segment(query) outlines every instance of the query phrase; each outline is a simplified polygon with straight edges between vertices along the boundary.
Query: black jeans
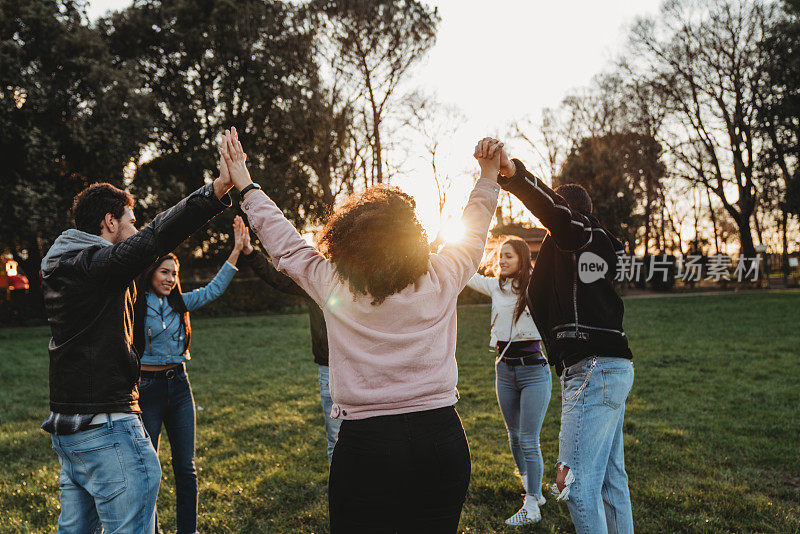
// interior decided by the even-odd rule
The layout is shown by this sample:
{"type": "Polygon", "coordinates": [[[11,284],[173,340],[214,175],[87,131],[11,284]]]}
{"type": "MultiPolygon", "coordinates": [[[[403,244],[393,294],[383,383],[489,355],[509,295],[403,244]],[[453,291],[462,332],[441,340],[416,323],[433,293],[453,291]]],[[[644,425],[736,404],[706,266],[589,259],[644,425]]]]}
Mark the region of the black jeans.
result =
{"type": "Polygon", "coordinates": [[[391,533],[456,533],[470,478],[471,466],[470,452],[462,424],[453,406],[427,411],[343,421],[334,451],[329,480],[331,534],[352,533],[386,534],[391,533]]]}

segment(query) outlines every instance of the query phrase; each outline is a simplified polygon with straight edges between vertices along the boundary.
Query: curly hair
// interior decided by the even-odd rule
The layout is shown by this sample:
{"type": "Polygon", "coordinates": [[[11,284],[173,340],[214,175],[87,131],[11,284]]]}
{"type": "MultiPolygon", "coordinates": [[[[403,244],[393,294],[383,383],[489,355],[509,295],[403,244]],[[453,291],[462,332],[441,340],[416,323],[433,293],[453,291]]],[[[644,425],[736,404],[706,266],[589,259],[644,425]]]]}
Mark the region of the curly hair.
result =
{"type": "Polygon", "coordinates": [[[429,261],[429,251],[426,233],[417,219],[414,211],[417,204],[412,197],[396,188],[384,186],[373,186],[362,193],[352,195],[332,215],[321,232],[319,248],[335,265],[339,276],[348,282],[354,294],[371,295],[373,305],[380,304],[389,296],[402,290],[428,271],[429,261]]]}

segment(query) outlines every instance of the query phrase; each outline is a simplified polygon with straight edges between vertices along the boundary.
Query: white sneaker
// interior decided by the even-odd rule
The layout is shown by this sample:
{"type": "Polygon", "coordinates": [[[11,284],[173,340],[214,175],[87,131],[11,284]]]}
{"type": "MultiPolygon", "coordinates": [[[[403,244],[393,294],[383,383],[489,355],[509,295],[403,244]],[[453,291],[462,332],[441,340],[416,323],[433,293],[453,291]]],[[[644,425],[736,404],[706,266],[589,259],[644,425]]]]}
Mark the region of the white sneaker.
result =
{"type": "Polygon", "coordinates": [[[512,526],[520,526],[534,524],[541,520],[541,515],[538,504],[534,496],[526,495],[526,499],[524,505],[518,512],[506,520],[505,524],[512,526]]]}

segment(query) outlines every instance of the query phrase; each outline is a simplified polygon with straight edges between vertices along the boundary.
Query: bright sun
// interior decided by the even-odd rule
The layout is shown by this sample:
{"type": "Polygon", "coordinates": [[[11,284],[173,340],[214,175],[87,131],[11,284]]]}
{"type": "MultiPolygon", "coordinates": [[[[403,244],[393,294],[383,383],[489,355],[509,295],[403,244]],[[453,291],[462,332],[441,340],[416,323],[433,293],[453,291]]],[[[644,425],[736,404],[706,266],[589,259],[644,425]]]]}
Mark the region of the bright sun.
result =
{"type": "Polygon", "coordinates": [[[444,242],[457,242],[463,238],[466,230],[464,224],[460,218],[451,218],[446,221],[441,228],[439,235],[444,242]]]}

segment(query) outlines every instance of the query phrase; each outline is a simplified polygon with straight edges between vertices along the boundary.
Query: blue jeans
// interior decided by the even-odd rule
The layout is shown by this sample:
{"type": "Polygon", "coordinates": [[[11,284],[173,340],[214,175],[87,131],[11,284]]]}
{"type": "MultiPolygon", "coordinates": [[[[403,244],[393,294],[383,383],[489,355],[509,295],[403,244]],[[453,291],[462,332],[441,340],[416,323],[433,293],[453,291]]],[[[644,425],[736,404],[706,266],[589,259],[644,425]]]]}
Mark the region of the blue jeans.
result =
{"type": "Polygon", "coordinates": [[[320,392],[320,397],[325,424],[327,447],[327,453],[330,465],[332,459],[333,451],[337,441],[339,431],[342,420],[330,417],[333,402],[330,394],[329,383],[329,366],[319,365],[318,377],[320,392]]]}
{"type": "Polygon", "coordinates": [[[627,476],[624,465],[623,426],[625,403],[633,385],[634,373],[632,361],[624,358],[595,357],[586,359],[565,369],[562,375],[562,413],[559,440],[559,463],[568,467],[574,480],[568,484],[569,492],[566,499],[577,533],[633,533],[632,511],[627,476]]]}
{"type": "Polygon", "coordinates": [[[551,397],[552,379],[548,364],[525,365],[511,366],[501,360],[496,363],[496,392],[499,405],[507,428],[511,450],[518,472],[527,475],[528,486],[525,491],[532,495],[541,496],[543,465],[539,439],[544,417],[551,397]]]}
{"type": "Polygon", "coordinates": [[[177,534],[184,534],[197,532],[198,492],[197,473],[194,460],[195,450],[195,406],[192,391],[187,374],[182,370],[170,378],[142,378],[139,387],[143,422],[152,441],[153,448],[157,451],[162,424],[166,429],[172,453],[172,464],[175,480],[177,534]]]}
{"type": "Polygon", "coordinates": [[[130,417],[108,422],[101,427],[61,436],[51,435],[52,445],[58,455],[61,466],[60,482],[61,508],[58,524],[58,534],[81,534],[101,532],[108,534],[137,534],[154,532],[155,508],[161,473],[157,456],[137,415],[131,413],[130,417]]]}

